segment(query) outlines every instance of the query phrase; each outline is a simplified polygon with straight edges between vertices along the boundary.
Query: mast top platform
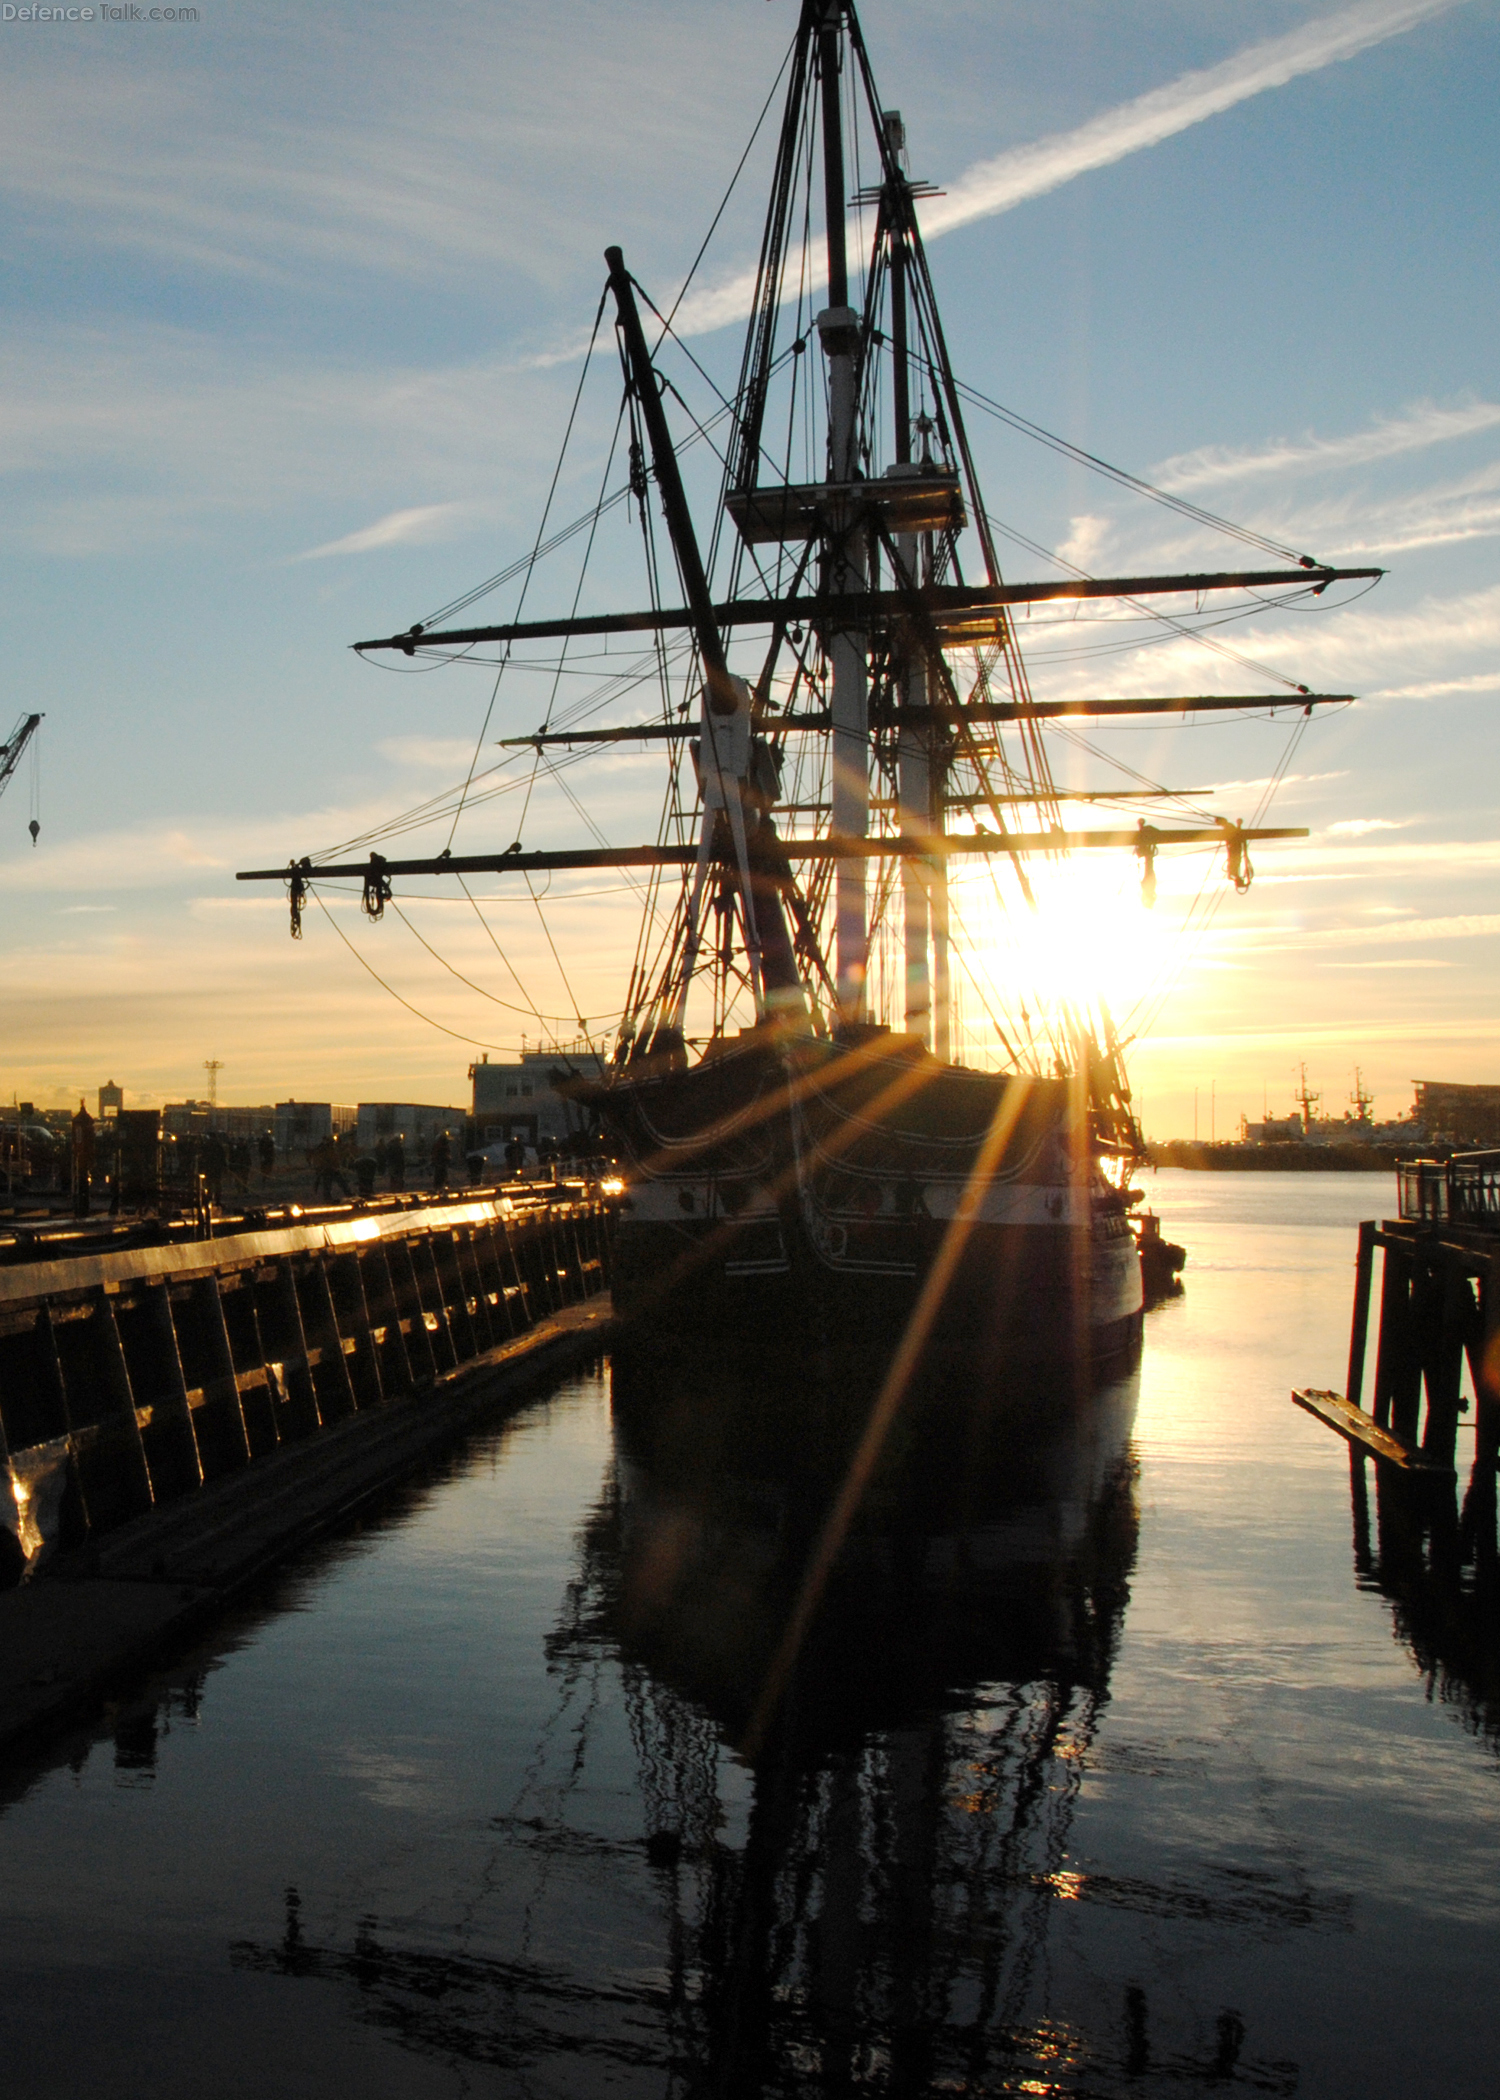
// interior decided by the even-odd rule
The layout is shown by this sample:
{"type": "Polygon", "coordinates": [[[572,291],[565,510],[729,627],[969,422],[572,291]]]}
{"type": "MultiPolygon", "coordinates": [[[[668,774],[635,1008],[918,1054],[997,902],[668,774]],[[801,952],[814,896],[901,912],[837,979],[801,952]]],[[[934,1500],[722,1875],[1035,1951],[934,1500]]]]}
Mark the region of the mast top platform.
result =
{"type": "Polygon", "coordinates": [[[839,483],[771,484],[730,493],[725,506],[747,545],[841,537],[858,524],[874,524],[893,534],[962,531],[966,521],[959,474],[901,464],[875,479],[839,483]]]}

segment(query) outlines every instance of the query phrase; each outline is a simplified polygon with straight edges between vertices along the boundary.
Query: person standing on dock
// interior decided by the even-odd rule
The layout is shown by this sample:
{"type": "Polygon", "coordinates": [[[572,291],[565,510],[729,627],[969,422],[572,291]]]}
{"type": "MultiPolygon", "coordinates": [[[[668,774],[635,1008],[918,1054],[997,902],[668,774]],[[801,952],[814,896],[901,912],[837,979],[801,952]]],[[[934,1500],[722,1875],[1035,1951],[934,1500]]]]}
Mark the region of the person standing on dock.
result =
{"type": "Polygon", "coordinates": [[[227,1148],[221,1135],[216,1131],[210,1131],[202,1147],[201,1166],[210,1203],[217,1207],[222,1205],[224,1175],[228,1164],[227,1148]]]}
{"type": "Polygon", "coordinates": [[[446,1190],[450,1161],[450,1141],[446,1131],[440,1129],[432,1140],[430,1157],[433,1189],[437,1191],[446,1190]]]}
{"type": "Polygon", "coordinates": [[[386,1167],[389,1189],[393,1192],[403,1192],[405,1184],[405,1162],[404,1145],[399,1132],[386,1143],[386,1167]]]}
{"type": "Polygon", "coordinates": [[[89,1216],[91,1207],[91,1178],[95,1149],[94,1121],[81,1097],[79,1110],[71,1120],[72,1187],[74,1202],[74,1215],[81,1218],[89,1216]]]}

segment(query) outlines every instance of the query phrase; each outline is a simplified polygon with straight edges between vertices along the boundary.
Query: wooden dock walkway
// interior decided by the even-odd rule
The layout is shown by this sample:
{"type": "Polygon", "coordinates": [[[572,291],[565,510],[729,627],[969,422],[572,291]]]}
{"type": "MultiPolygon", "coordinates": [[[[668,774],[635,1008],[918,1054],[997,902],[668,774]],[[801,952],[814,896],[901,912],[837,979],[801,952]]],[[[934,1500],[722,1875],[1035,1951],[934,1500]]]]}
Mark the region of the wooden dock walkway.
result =
{"type": "Polygon", "coordinates": [[[608,1202],[582,1192],[522,1203],[493,1194],[370,1214],[356,1210],[285,1228],[0,1267],[0,1749],[76,1711],[163,1642],[177,1639],[270,1565],[392,1483],[427,1451],[571,1362],[599,1353],[612,1337],[608,1202]]]}

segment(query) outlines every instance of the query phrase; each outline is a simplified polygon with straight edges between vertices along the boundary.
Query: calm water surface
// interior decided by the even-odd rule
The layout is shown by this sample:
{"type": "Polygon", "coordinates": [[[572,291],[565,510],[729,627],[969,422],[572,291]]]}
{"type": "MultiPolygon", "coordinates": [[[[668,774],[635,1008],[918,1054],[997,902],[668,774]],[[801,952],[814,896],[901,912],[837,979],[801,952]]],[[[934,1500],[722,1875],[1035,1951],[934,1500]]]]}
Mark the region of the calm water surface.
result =
{"type": "Polygon", "coordinates": [[[1103,1395],[993,1493],[872,1522],[754,1759],[743,1748],[807,1515],[773,1467],[686,1469],[611,1425],[611,1370],[576,1378],[409,1490],[363,1530],[305,1560],[252,1608],[35,1767],[0,1774],[0,2056],[5,2094],[104,2096],[881,2093],[1491,2095],[1500,2058],[1500,1778],[1492,1512],[1476,1575],[1445,1511],[1355,1492],[1345,1446],[1289,1404],[1294,1382],[1342,1387],[1355,1222],[1388,1206],[1382,1177],[1160,1174],[1150,1196],[1190,1253],[1186,1293],[1151,1315],[1141,1376],[1103,1395]]]}

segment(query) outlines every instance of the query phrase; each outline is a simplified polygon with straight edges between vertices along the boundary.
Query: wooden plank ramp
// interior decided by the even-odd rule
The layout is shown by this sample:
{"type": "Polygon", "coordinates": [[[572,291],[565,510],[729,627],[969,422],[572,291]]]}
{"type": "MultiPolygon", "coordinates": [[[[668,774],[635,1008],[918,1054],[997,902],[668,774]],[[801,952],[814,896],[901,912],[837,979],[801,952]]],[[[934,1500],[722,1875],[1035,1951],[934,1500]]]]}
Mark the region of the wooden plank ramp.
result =
{"type": "Polygon", "coordinates": [[[1377,1458],[1406,1471],[1454,1478],[1455,1466],[1424,1453],[1420,1447],[1384,1426],[1339,1393],[1328,1389],[1293,1389],[1292,1397],[1295,1403],[1355,1445],[1361,1446],[1377,1458]]]}

